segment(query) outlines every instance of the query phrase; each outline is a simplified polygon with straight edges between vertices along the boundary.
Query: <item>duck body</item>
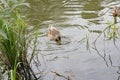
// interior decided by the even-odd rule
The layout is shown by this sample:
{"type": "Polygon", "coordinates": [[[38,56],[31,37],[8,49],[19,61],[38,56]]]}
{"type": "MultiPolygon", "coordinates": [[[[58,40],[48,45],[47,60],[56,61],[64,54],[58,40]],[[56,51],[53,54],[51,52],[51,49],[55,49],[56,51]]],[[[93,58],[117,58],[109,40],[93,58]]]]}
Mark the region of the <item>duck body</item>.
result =
{"type": "Polygon", "coordinates": [[[60,31],[53,26],[51,25],[49,25],[48,30],[48,36],[50,39],[55,41],[59,44],[61,44],[61,35],[60,31]]]}

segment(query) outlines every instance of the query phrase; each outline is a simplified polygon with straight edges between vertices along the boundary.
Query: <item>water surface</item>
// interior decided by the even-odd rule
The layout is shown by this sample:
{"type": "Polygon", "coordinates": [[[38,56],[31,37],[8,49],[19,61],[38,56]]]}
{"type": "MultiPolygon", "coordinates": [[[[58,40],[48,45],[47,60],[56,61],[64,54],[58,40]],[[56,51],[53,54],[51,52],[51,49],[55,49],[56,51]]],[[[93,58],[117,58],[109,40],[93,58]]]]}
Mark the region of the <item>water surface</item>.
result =
{"type": "Polygon", "coordinates": [[[43,80],[66,80],[65,78],[61,76],[57,76],[54,72],[58,73],[68,78],[68,77],[72,80],[119,80],[119,76],[120,56],[119,52],[120,46],[119,47],[120,42],[118,38],[116,41],[117,49],[115,46],[113,41],[108,39],[103,35],[98,39],[96,43],[97,48],[96,50],[93,43],[102,30],[106,28],[107,26],[106,22],[114,20],[113,19],[111,15],[111,6],[118,5],[120,2],[119,0],[116,0],[116,2],[113,2],[113,0],[61,0],[27,0],[28,4],[29,2],[31,6],[32,7],[26,10],[26,11],[28,19],[29,25],[33,26],[40,34],[38,40],[39,44],[38,45],[38,52],[37,57],[41,64],[39,65],[38,66],[38,70],[33,67],[35,71],[35,73],[39,73],[43,74],[41,75],[43,80]],[[62,45],[57,45],[54,41],[50,41],[50,40],[47,36],[47,29],[49,24],[52,24],[61,31],[62,35],[62,45]]]}

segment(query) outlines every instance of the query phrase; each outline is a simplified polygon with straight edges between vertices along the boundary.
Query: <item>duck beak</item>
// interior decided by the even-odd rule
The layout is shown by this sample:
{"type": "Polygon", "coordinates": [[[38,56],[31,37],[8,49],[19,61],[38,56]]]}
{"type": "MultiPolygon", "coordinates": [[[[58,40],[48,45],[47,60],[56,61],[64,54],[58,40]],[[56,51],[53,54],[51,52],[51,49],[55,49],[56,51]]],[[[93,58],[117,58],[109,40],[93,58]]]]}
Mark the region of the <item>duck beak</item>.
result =
{"type": "Polygon", "coordinates": [[[55,42],[59,45],[61,45],[61,41],[59,40],[55,42]]]}

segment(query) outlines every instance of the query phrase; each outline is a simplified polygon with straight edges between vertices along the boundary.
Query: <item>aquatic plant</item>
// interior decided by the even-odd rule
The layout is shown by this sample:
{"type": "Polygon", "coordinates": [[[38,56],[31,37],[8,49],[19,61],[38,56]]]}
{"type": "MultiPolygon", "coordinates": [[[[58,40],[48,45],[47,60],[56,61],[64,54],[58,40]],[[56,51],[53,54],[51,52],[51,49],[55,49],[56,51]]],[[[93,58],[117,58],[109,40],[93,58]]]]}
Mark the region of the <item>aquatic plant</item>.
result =
{"type": "Polygon", "coordinates": [[[119,38],[119,31],[118,33],[119,26],[117,24],[117,18],[118,20],[117,16],[118,18],[120,14],[120,9],[116,7],[114,9],[113,15],[114,19],[113,24],[109,29],[108,27],[108,35],[109,39],[114,39],[115,41],[115,38],[119,38]]]}
{"type": "Polygon", "coordinates": [[[120,30],[120,28],[118,24],[117,20],[120,15],[120,9],[116,7],[115,6],[114,11],[112,15],[114,17],[113,20],[114,18],[113,22],[109,22],[108,20],[107,26],[108,25],[99,35],[95,40],[94,43],[96,43],[97,39],[104,33],[107,37],[107,38],[111,40],[112,39],[113,39],[114,43],[116,39],[120,37],[119,28],[120,30]]]}
{"type": "MultiPolygon", "coordinates": [[[[116,43],[116,41],[119,37],[120,39],[120,32],[119,31],[120,27],[118,23],[119,23],[118,20],[120,18],[118,18],[120,15],[120,9],[116,7],[115,6],[114,11],[112,8],[111,12],[113,10],[112,14],[113,20],[113,22],[108,21],[106,28],[98,35],[94,42],[94,48],[93,48],[104,61],[105,61],[107,67],[108,65],[109,67],[107,60],[107,56],[105,52],[101,53],[97,48],[97,47],[96,43],[99,38],[103,35],[104,35],[104,40],[113,40],[113,42],[116,48],[117,48],[116,43]]],[[[110,55],[108,56],[111,63],[111,61],[112,61],[110,57],[110,55]]]]}
{"type": "MultiPolygon", "coordinates": [[[[35,80],[33,79],[37,80],[37,79],[34,73],[31,68],[28,60],[27,59],[27,50],[28,50],[31,39],[29,35],[28,34],[28,29],[27,31],[28,26],[25,21],[23,17],[21,16],[20,11],[21,5],[29,6],[28,5],[28,4],[23,1],[22,2],[14,0],[0,0],[1,3],[0,8],[0,55],[1,55],[0,57],[2,65],[1,67],[3,67],[6,73],[7,71],[8,75],[8,79],[9,78],[12,80],[32,80],[30,79],[35,80]]],[[[33,47],[33,51],[32,54],[36,53],[35,52],[36,45],[37,41],[37,34],[35,40],[33,47]]]]}

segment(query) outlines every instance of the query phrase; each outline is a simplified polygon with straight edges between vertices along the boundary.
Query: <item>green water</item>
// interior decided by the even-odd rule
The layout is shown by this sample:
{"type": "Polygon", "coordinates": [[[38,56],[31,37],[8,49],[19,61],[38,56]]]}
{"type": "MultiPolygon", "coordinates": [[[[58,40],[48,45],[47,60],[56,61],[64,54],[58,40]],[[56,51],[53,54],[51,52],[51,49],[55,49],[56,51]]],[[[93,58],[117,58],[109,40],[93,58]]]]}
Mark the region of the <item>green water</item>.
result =
{"type": "Polygon", "coordinates": [[[101,32],[105,29],[107,25],[106,23],[109,21],[113,21],[113,17],[111,15],[111,11],[112,11],[111,7],[120,3],[120,1],[116,0],[116,4],[111,0],[27,0],[31,7],[24,10],[26,15],[28,19],[28,24],[40,33],[38,40],[39,44],[38,45],[37,60],[39,60],[40,65],[37,65],[38,69],[35,68],[35,65],[33,68],[35,73],[41,73],[41,79],[44,80],[67,80],[63,77],[59,76],[52,72],[56,72],[68,78],[68,77],[72,80],[119,80],[119,76],[120,56],[119,52],[120,46],[119,47],[120,42],[117,38],[116,43],[117,49],[115,46],[113,41],[107,39],[104,34],[98,39],[96,43],[97,49],[95,49],[93,42],[101,32]],[[49,24],[52,24],[61,31],[62,35],[63,35],[62,40],[62,45],[57,45],[54,41],[50,41],[50,40],[47,36],[47,29],[49,24]],[[87,38],[89,38],[89,40],[87,43],[87,38]]]}

